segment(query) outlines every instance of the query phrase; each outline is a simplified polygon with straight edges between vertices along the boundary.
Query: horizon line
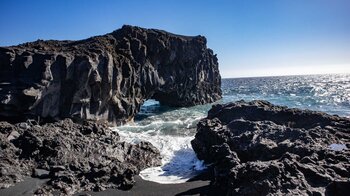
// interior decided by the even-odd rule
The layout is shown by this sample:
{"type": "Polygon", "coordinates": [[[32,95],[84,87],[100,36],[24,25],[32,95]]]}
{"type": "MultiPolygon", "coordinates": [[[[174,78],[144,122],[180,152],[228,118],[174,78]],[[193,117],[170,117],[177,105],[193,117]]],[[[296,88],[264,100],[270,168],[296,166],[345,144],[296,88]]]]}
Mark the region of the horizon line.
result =
{"type": "Polygon", "coordinates": [[[307,76],[324,75],[339,75],[343,74],[346,75],[350,74],[350,72],[343,73],[335,72],[333,73],[322,73],[306,74],[294,74],[278,75],[267,75],[251,76],[240,76],[224,77],[220,78],[223,79],[231,79],[248,78],[256,78],[273,77],[280,77],[297,76],[307,76]]]}

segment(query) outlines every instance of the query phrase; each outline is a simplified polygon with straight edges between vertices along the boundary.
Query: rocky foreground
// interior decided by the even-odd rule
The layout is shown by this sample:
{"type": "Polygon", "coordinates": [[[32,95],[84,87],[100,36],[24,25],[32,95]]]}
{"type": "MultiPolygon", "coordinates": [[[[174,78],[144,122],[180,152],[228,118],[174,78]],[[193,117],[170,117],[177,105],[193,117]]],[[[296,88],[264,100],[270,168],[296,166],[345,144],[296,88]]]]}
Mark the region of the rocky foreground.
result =
{"type": "Polygon", "coordinates": [[[59,193],[65,195],[70,195],[77,192],[86,191],[100,191],[107,188],[128,189],[132,187],[134,183],[134,175],[136,175],[143,169],[154,166],[159,166],[161,162],[160,154],[158,150],[148,142],[142,142],[134,145],[120,141],[118,133],[111,130],[102,124],[87,122],[80,124],[74,123],[69,119],[53,123],[48,123],[44,125],[35,125],[30,122],[14,124],[10,124],[6,122],[0,122],[0,189],[9,187],[29,176],[37,178],[41,178],[48,179],[47,184],[37,190],[35,194],[49,195],[53,192],[59,193]]]}
{"type": "Polygon", "coordinates": [[[58,41],[52,40],[46,41],[40,40],[15,46],[5,47],[0,47],[0,118],[18,122],[31,118],[60,119],[69,118],[80,119],[105,120],[116,124],[120,124],[130,120],[136,115],[144,101],[153,98],[163,104],[173,106],[189,106],[213,102],[221,98],[221,79],[218,68],[218,59],[211,49],[206,47],[206,38],[202,36],[185,36],[177,35],[160,30],[143,28],[125,25],[122,28],[108,34],[77,41],[58,41]]]}
{"type": "Polygon", "coordinates": [[[348,195],[350,188],[350,119],[307,110],[292,109],[273,105],[265,101],[255,101],[249,102],[239,101],[222,105],[214,105],[208,113],[207,117],[199,122],[196,135],[192,145],[199,159],[203,160],[213,168],[214,174],[211,185],[223,188],[228,195],[348,195]]]}

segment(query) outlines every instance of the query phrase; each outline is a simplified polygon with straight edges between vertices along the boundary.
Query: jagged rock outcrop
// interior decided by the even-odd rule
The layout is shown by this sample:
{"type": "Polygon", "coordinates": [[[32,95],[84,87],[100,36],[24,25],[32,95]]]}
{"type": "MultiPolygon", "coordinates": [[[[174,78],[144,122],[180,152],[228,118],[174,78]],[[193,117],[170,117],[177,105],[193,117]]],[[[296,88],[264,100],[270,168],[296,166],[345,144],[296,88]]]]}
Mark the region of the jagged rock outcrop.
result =
{"type": "Polygon", "coordinates": [[[216,101],[221,97],[221,79],[219,74],[217,57],[212,50],[206,47],[206,38],[202,36],[189,37],[172,34],[165,31],[128,26],[124,26],[112,33],[79,41],[39,41],[8,47],[0,47],[0,118],[8,120],[19,121],[29,117],[41,117],[51,119],[63,118],[92,119],[108,120],[109,122],[122,123],[133,117],[145,100],[152,98],[171,106],[188,106],[216,101]]]}
{"type": "Polygon", "coordinates": [[[273,105],[265,101],[255,101],[249,102],[240,101],[221,105],[214,105],[208,113],[207,117],[199,122],[195,138],[191,143],[199,159],[203,160],[213,168],[214,172],[213,186],[218,186],[225,190],[228,195],[346,195],[350,186],[350,119],[330,115],[320,112],[306,110],[294,109],[273,105]]]}
{"type": "Polygon", "coordinates": [[[29,176],[48,179],[47,184],[37,190],[34,194],[49,195],[53,191],[58,191],[65,195],[70,195],[77,192],[86,191],[99,191],[109,188],[128,189],[132,187],[134,183],[134,176],[147,167],[158,166],[162,163],[159,151],[149,142],[141,142],[137,144],[131,144],[120,141],[118,133],[109,129],[104,125],[86,121],[83,125],[74,123],[69,119],[52,123],[48,123],[44,125],[34,125],[30,123],[26,123],[10,124],[6,122],[0,122],[0,189],[9,187],[29,176]]]}

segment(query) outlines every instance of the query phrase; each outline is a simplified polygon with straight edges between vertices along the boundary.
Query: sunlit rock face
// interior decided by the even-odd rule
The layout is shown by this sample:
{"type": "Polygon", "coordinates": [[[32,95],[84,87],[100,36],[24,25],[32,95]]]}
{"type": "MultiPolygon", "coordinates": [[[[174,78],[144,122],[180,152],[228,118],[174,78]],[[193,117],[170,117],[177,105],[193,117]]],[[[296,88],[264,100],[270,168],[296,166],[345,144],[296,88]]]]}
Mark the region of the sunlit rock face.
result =
{"type": "Polygon", "coordinates": [[[188,106],[213,102],[221,98],[221,80],[218,68],[218,59],[211,49],[206,48],[206,38],[202,36],[193,37],[176,35],[164,31],[130,26],[123,26],[122,28],[106,35],[93,37],[79,41],[44,41],[40,40],[15,46],[0,48],[0,117],[12,120],[38,116],[51,119],[67,117],[82,119],[108,120],[109,122],[122,123],[133,118],[145,100],[152,98],[171,106],[188,106]]]}

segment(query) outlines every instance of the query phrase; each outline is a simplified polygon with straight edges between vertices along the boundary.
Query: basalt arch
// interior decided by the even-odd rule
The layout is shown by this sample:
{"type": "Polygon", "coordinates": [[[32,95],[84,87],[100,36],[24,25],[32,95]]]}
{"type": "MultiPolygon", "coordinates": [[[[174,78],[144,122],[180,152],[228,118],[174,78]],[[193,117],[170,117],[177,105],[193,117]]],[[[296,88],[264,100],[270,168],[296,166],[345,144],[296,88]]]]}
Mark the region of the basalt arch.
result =
{"type": "Polygon", "coordinates": [[[221,98],[221,79],[218,68],[218,59],[211,49],[206,47],[206,38],[202,36],[182,36],[155,29],[147,29],[125,25],[120,29],[108,34],[78,41],[44,41],[40,40],[15,46],[0,48],[0,118],[7,118],[12,119],[37,116],[54,119],[71,118],[83,119],[104,120],[118,124],[131,120],[139,110],[144,101],[151,98],[169,106],[188,106],[213,102],[221,98]]]}

